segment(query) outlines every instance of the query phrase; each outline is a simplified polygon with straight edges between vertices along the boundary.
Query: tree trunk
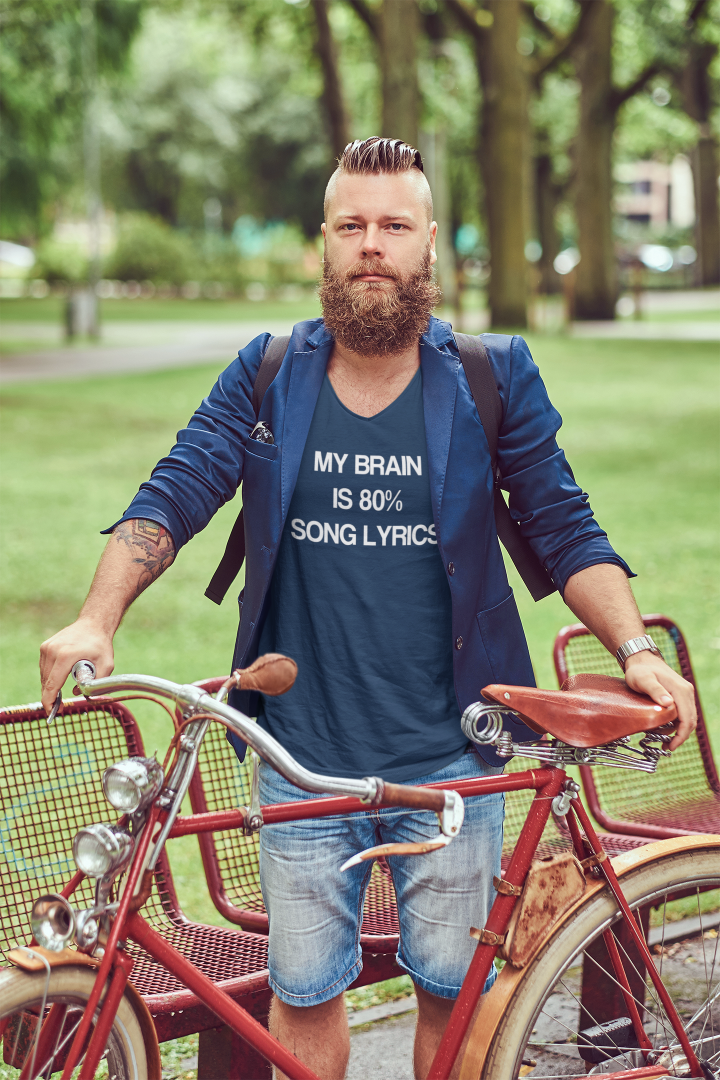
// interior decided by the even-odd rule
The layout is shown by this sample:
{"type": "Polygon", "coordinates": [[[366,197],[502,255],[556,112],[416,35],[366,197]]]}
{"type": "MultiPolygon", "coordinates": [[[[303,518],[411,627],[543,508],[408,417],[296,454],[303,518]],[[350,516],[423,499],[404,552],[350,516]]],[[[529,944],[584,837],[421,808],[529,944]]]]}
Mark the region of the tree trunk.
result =
{"type": "Polygon", "coordinates": [[[700,138],[693,153],[693,168],[695,187],[696,215],[696,245],[698,253],[696,277],[696,283],[700,285],[713,285],[720,284],[720,215],[718,207],[718,165],[715,139],[708,123],[704,125],[705,131],[700,138]]]}
{"type": "Polygon", "coordinates": [[[526,239],[526,186],[524,182],[525,150],[528,131],[526,74],[517,47],[521,15],[521,0],[491,0],[487,7],[493,17],[492,26],[476,42],[478,67],[483,90],[480,154],[480,164],[485,194],[485,220],[487,224],[491,269],[489,288],[491,326],[524,328],[527,324],[527,268],[524,251],[526,239]]]}
{"type": "Polygon", "coordinates": [[[540,152],[535,159],[535,206],[538,240],[542,248],[542,253],[537,265],[540,277],[539,292],[546,295],[560,292],[560,279],[552,264],[559,251],[559,238],[555,218],[558,199],[557,189],[553,179],[553,166],[551,156],[545,152],[540,152]]]}
{"type": "Polygon", "coordinates": [[[588,320],[614,319],[617,294],[617,281],[613,238],[612,175],[612,145],[616,111],[613,101],[612,57],[613,8],[611,0],[582,0],[591,7],[576,56],[576,71],[581,86],[579,127],[576,145],[577,172],[576,187],[576,214],[580,260],[577,270],[575,301],[575,318],[588,320]]]}
{"type": "Polygon", "coordinates": [[[720,209],[718,205],[718,168],[716,143],[710,122],[712,103],[709,69],[717,51],[717,45],[701,42],[693,42],[690,47],[687,65],[683,73],[682,86],[685,110],[699,125],[699,138],[692,156],[696,209],[696,246],[698,253],[696,268],[696,283],[700,285],[720,284],[720,209]]]}
{"type": "Polygon", "coordinates": [[[445,129],[441,129],[421,134],[421,150],[424,160],[425,172],[432,191],[434,218],[438,226],[436,249],[438,260],[436,266],[438,280],[443,296],[443,306],[451,308],[457,317],[459,313],[459,305],[457,271],[454,247],[449,185],[447,171],[447,143],[445,129]]]}
{"type": "Polygon", "coordinates": [[[419,89],[417,69],[417,46],[419,30],[419,12],[417,0],[384,0],[380,19],[380,47],[382,82],[382,137],[401,139],[414,147],[418,145],[419,109],[419,89]]]}
{"type": "Polygon", "coordinates": [[[349,140],[349,127],[343,97],[338,65],[337,50],[328,19],[328,0],[311,0],[317,31],[315,49],[322,68],[323,80],[322,102],[328,127],[328,135],[333,157],[340,157],[349,140]]]}

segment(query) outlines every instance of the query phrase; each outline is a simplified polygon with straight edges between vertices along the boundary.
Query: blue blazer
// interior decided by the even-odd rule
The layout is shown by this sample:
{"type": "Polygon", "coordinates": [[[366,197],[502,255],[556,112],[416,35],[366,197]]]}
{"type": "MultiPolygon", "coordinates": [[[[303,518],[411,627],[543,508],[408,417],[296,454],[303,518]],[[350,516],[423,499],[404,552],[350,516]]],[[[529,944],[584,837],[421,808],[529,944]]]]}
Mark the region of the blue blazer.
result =
{"type": "MultiPolygon", "coordinates": [[[[246,585],[239,598],[240,620],[232,666],[247,666],[256,657],[273,571],[311,420],[334,340],[320,318],[295,325],[281,368],[265,395],[260,414],[275,436],[272,446],[248,439],[256,422],[251,395],[269,333],[255,338],[220,376],[167,457],[161,460],[121,520],[142,516],[168,527],[178,550],[207,524],[218,508],[233,497],[242,482],[246,549],[246,585]]],[[[493,509],[493,481],[489,450],[449,324],[433,318],[420,343],[424,410],[432,507],[438,543],[452,599],[452,628],[455,690],[460,711],[479,698],[483,687],[491,682],[534,686],[533,669],[513,593],[508,582],[496,532],[493,509]]],[[[549,400],[538,370],[522,337],[483,335],[504,409],[496,453],[513,514],[561,593],[569,576],[594,563],[614,562],[631,572],[609,544],[555,439],[562,420],[549,400]]],[[[257,695],[233,691],[230,702],[250,716],[257,712],[257,695]]],[[[518,723],[513,732],[516,738],[531,738],[528,728],[518,723]]],[[[492,750],[483,754],[491,763],[500,763],[492,750]]]]}

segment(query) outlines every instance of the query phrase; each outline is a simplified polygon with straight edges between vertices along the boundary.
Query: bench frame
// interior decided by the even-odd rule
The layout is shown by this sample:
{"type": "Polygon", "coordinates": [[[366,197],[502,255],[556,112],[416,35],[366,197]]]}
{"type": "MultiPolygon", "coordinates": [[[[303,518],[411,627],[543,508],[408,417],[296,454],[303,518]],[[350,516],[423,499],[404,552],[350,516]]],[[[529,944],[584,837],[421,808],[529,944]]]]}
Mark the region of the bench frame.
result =
{"type": "MultiPolygon", "coordinates": [[[[651,631],[653,627],[662,627],[673,640],[682,676],[694,686],[698,720],[696,737],[709,789],[718,797],[718,812],[720,816],[720,778],[713,754],[687,646],[684,636],[675,622],[662,614],[643,615],[643,624],[651,631]]],[[[686,828],[679,824],[675,826],[663,826],[655,823],[613,817],[602,806],[592,767],[587,765],[580,765],[579,770],[589,809],[602,828],[615,833],[644,837],[646,841],[671,838],[684,835],[693,835],[708,829],[686,828]]],[[[592,637],[591,632],[581,622],[562,628],[555,639],[553,657],[559,685],[563,684],[569,675],[566,653],[569,642],[579,637],[592,637]]]]}

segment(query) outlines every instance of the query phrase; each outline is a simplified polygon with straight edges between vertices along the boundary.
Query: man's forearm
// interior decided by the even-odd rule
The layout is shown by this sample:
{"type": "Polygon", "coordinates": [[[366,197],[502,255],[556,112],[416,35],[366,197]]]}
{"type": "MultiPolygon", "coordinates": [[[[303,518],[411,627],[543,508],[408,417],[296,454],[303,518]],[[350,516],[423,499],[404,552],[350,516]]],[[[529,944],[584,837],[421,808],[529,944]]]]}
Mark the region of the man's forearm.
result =
{"type": "Polygon", "coordinates": [[[123,522],[115,528],[99,563],[87,598],[78,618],[92,620],[111,635],[115,633],[125,613],[134,600],[174,561],[176,552],[171,534],[161,525],[145,519],[134,519],[123,522]]]}
{"type": "Polygon", "coordinates": [[[613,655],[622,643],[645,632],[644,625],[625,573],[619,565],[607,563],[589,566],[568,579],[563,596],[565,603],[613,655]]]}
{"type": "MultiPolygon", "coordinates": [[[[568,580],[563,594],[566,604],[613,655],[623,643],[635,637],[643,636],[646,631],[624,571],[615,564],[597,564],[580,571],[568,580]]],[[[678,730],[670,745],[671,750],[675,749],[694,731],[697,721],[694,688],[663,661],[659,656],[645,650],[628,657],[625,666],[625,679],[631,689],[649,696],[659,705],[666,706],[676,702],[679,723],[678,730]]]]}
{"type": "Polygon", "coordinates": [[[162,525],[143,519],[134,519],[123,522],[116,527],[101,558],[87,598],[76,621],[43,643],[40,652],[40,665],[43,706],[49,711],[57,693],[63,686],[75,662],[81,659],[91,660],[95,664],[99,678],[108,675],[114,670],[113,637],[128,607],[175,559],[175,546],[171,535],[162,525]]]}

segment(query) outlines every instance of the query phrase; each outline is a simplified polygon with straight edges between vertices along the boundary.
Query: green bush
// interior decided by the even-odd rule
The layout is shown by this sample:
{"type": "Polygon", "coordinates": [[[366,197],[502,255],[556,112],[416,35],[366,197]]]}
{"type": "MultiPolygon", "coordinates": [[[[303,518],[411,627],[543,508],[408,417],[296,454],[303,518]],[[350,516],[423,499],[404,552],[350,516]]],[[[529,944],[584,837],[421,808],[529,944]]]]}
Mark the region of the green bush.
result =
{"type": "Polygon", "coordinates": [[[36,250],[36,261],[32,273],[32,277],[46,280],[51,284],[62,282],[75,283],[87,280],[88,266],[88,259],[80,247],[74,244],[48,238],[41,241],[36,250]]]}
{"type": "Polygon", "coordinates": [[[195,277],[194,266],[197,257],[191,242],[185,237],[160,220],[148,214],[138,213],[125,216],[121,221],[116,249],[105,265],[103,271],[105,277],[123,280],[166,282],[177,285],[195,277]]]}

